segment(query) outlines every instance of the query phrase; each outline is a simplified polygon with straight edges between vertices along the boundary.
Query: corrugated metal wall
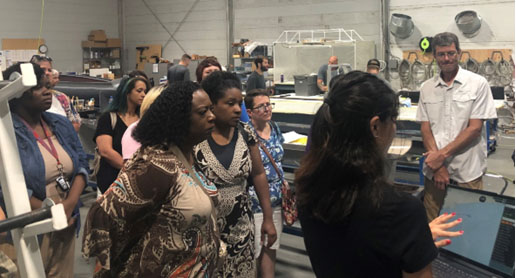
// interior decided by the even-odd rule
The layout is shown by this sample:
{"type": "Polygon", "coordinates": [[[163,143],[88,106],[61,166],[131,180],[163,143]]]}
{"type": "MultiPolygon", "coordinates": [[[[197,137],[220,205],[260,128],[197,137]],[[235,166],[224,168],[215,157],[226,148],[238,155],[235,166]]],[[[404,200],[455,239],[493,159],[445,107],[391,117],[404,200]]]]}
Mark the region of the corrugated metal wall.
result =
{"type": "MultiPolygon", "coordinates": [[[[118,37],[118,25],[117,4],[116,0],[46,0],[45,4],[42,37],[46,40],[49,50],[48,55],[53,58],[55,68],[61,71],[71,71],[82,72],[82,54],[81,41],[86,40],[90,30],[95,29],[104,29],[109,37],[118,37]]],[[[0,16],[0,38],[38,38],[40,27],[41,1],[27,0],[22,0],[10,1],[1,1],[0,16]]]]}
{"type": "Polygon", "coordinates": [[[128,66],[133,68],[136,63],[136,45],[145,44],[160,44],[164,47],[162,51],[162,56],[170,61],[180,58],[184,52],[177,43],[172,40],[167,45],[170,36],[155,17],[153,12],[171,33],[177,32],[174,36],[183,49],[189,54],[208,55],[217,57],[224,65],[227,58],[226,19],[226,1],[222,0],[147,0],[146,1],[152,12],[147,7],[142,0],[124,0],[125,40],[127,51],[128,66]]]}
{"type": "MultiPolygon", "coordinates": [[[[377,56],[382,56],[380,44],[380,0],[364,0],[360,1],[348,0],[234,0],[234,37],[237,42],[241,37],[270,44],[285,30],[337,28],[354,29],[367,40],[374,40],[377,44],[377,56]]],[[[416,29],[413,35],[402,41],[391,36],[390,47],[393,55],[400,56],[403,49],[413,49],[422,36],[431,36],[442,31],[458,32],[463,48],[514,48],[514,1],[502,0],[438,0],[426,2],[415,2],[411,0],[390,0],[390,13],[402,13],[412,16],[416,29]],[[484,21],[479,35],[473,38],[466,38],[459,33],[454,21],[455,14],[467,9],[476,10],[484,21]]],[[[104,29],[109,37],[118,37],[118,19],[117,0],[46,0],[45,17],[42,35],[47,41],[55,67],[62,71],[82,71],[82,57],[80,41],[85,39],[91,29],[104,29]]],[[[226,6],[228,0],[146,0],[149,6],[171,33],[179,27],[174,37],[188,54],[211,55],[218,57],[222,64],[226,64],[228,51],[226,6]]],[[[123,0],[124,28],[127,70],[135,66],[136,44],[160,44],[164,46],[163,57],[171,60],[180,57],[184,51],[173,41],[167,43],[169,35],[141,0],[123,0]]],[[[16,1],[3,1],[0,11],[0,38],[37,38],[39,31],[39,22],[41,10],[41,2],[32,0],[20,0],[16,1]]]]}
{"type": "MultiPolygon", "coordinates": [[[[284,30],[299,29],[314,29],[335,28],[354,29],[367,40],[380,41],[380,5],[378,0],[356,1],[333,1],[329,0],[315,1],[253,0],[234,0],[234,37],[237,42],[241,38],[268,43],[272,43],[284,30]]],[[[226,64],[227,58],[227,38],[226,0],[213,0],[211,1],[199,1],[176,34],[176,38],[183,47],[189,54],[212,55],[218,57],[222,64],[226,64]]],[[[124,7],[126,44],[128,48],[128,66],[135,64],[135,52],[134,47],[138,44],[149,43],[165,44],[170,37],[141,0],[126,0],[124,7]]],[[[147,0],[148,5],[172,33],[195,2],[194,0],[180,1],[147,0]]],[[[169,59],[179,58],[183,52],[173,40],[163,50],[163,57],[169,59]]]]}
{"type": "Polygon", "coordinates": [[[457,34],[462,48],[480,49],[485,48],[514,48],[515,30],[515,8],[514,1],[500,0],[467,1],[439,0],[416,3],[410,0],[391,0],[390,13],[401,13],[411,16],[415,26],[415,31],[410,37],[404,40],[398,40],[391,36],[391,49],[399,55],[401,50],[408,49],[413,49],[418,43],[422,36],[432,36],[440,32],[448,31],[457,34]],[[463,10],[474,10],[482,19],[482,25],[479,34],[472,38],[466,38],[460,31],[455,23],[455,16],[463,10]]]}
{"type": "Polygon", "coordinates": [[[346,1],[324,0],[319,1],[309,0],[301,0],[297,1],[287,0],[235,0],[235,39],[240,38],[245,38],[266,43],[270,43],[277,39],[284,30],[302,30],[335,28],[352,29],[356,30],[365,40],[372,40],[380,43],[380,1],[376,0],[368,0],[358,1],[350,0],[346,1]]]}
{"type": "MultiPolygon", "coordinates": [[[[498,48],[514,50],[515,30],[515,5],[514,1],[501,0],[438,0],[423,2],[416,2],[409,0],[390,0],[390,14],[395,13],[401,13],[411,16],[415,26],[414,33],[406,39],[398,39],[391,35],[390,40],[390,46],[392,55],[402,58],[402,51],[407,50],[417,49],[419,41],[423,36],[433,36],[438,33],[447,31],[455,33],[458,37],[462,49],[496,49],[498,48]],[[482,18],[482,25],[479,33],[475,37],[469,38],[465,37],[458,28],[455,22],[455,17],[460,11],[473,10],[482,18]]],[[[390,80],[393,87],[397,89],[400,87],[399,80],[390,80]]]]}

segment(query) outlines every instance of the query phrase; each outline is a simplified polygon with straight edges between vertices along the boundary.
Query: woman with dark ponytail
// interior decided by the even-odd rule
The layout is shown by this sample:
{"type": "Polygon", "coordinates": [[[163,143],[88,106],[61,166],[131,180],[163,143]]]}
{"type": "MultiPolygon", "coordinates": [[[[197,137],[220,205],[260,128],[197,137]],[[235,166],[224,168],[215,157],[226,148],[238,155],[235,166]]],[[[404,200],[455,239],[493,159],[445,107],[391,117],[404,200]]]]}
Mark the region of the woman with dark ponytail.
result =
{"type": "MultiPolygon", "coordinates": [[[[408,194],[395,191],[384,176],[384,158],[395,134],[399,103],[396,95],[383,81],[368,73],[354,71],[336,78],[330,87],[329,95],[315,116],[309,150],[296,173],[295,180],[300,222],[302,226],[306,248],[317,277],[431,277],[431,262],[437,255],[437,248],[426,218],[425,210],[421,201],[408,194]]],[[[446,216],[433,225],[439,225],[452,217],[446,216]]],[[[457,236],[460,232],[448,232],[445,236],[457,236]]],[[[451,225],[458,223],[457,219],[451,225]]]]}
{"type": "Polygon", "coordinates": [[[101,157],[100,166],[96,175],[98,187],[103,194],[116,178],[123,165],[122,150],[121,140],[128,126],[139,120],[139,109],[147,91],[151,88],[146,78],[139,76],[131,78],[124,76],[118,87],[115,95],[106,112],[99,117],[93,140],[97,145],[99,153],[101,157]]]}

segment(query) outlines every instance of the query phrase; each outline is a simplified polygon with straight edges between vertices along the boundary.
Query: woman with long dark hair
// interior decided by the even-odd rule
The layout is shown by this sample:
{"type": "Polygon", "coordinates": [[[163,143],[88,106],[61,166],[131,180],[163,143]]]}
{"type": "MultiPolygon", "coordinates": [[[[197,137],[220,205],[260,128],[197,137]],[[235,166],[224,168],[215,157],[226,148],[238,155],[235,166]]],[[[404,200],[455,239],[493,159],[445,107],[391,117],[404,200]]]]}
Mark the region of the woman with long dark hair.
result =
{"type": "Polygon", "coordinates": [[[147,111],[134,130],[133,136],[142,145],[128,161],[116,180],[91,208],[86,222],[83,243],[83,254],[88,257],[96,257],[99,261],[94,277],[212,277],[217,268],[219,257],[224,255],[224,249],[220,243],[216,221],[215,206],[217,190],[194,165],[193,146],[206,138],[213,128],[214,115],[211,111],[212,104],[208,96],[195,82],[175,82],[164,90],[147,111]]]}
{"type": "Polygon", "coordinates": [[[116,178],[120,170],[123,166],[122,149],[121,141],[124,133],[129,125],[139,120],[139,109],[147,91],[150,89],[147,79],[139,76],[132,78],[124,77],[118,87],[115,95],[106,112],[101,115],[98,120],[96,130],[93,139],[97,145],[99,153],[101,157],[99,170],[96,175],[97,181],[97,186],[103,194],[116,178]]]}
{"type": "Polygon", "coordinates": [[[436,235],[455,236],[461,232],[445,232],[446,228],[458,224],[459,219],[447,226],[440,225],[452,217],[447,215],[431,225],[437,225],[434,236],[429,227],[422,202],[411,195],[395,191],[384,177],[384,158],[395,134],[399,103],[396,95],[383,81],[368,73],[353,71],[336,79],[332,84],[327,98],[316,114],[312,127],[311,145],[298,170],[295,178],[299,215],[304,235],[305,244],[315,273],[319,277],[431,277],[431,262],[437,255],[437,246],[444,242],[434,243],[436,235]]]}

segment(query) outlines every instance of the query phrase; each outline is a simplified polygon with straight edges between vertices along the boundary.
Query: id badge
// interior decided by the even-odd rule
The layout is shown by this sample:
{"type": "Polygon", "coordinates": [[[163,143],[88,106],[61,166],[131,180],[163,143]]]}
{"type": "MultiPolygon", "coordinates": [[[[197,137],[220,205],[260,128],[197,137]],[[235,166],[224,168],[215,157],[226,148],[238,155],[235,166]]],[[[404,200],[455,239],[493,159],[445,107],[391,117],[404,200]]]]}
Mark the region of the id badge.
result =
{"type": "Polygon", "coordinates": [[[57,178],[56,177],[56,182],[59,187],[62,191],[67,192],[70,190],[70,186],[67,180],[62,175],[57,178]]]}

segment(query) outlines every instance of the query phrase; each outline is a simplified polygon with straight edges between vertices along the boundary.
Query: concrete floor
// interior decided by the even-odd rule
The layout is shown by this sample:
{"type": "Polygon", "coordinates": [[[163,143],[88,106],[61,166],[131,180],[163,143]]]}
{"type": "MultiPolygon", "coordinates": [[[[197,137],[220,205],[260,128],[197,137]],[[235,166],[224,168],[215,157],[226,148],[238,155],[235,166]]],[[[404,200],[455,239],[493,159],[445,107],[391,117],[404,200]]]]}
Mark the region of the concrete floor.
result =
{"type": "MultiPolygon", "coordinates": [[[[300,236],[284,233],[281,238],[280,247],[277,253],[276,276],[280,278],[288,278],[292,277],[301,278],[310,278],[315,277],[311,268],[310,262],[306,252],[303,240],[300,236]]],[[[501,175],[510,180],[504,195],[515,196],[515,188],[514,184],[515,170],[511,155],[515,148],[514,135],[500,135],[498,139],[498,143],[496,151],[490,154],[488,158],[488,173],[496,175],[501,175]]],[[[81,255],[80,251],[82,238],[82,230],[76,245],[75,260],[75,278],[91,277],[94,266],[94,261],[87,262],[81,255]]],[[[504,181],[500,178],[487,176],[484,179],[485,190],[500,193],[504,185],[504,181]]],[[[81,216],[85,219],[89,208],[95,199],[95,194],[90,193],[83,196],[84,207],[81,208],[81,216]]],[[[299,227],[299,223],[295,223],[295,226],[299,227]]]]}

